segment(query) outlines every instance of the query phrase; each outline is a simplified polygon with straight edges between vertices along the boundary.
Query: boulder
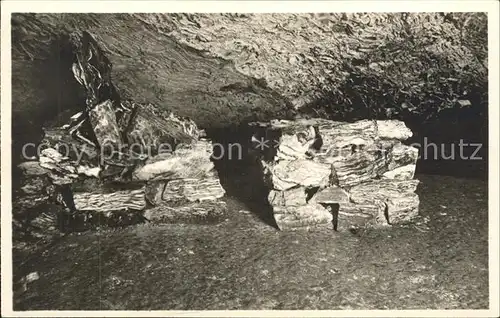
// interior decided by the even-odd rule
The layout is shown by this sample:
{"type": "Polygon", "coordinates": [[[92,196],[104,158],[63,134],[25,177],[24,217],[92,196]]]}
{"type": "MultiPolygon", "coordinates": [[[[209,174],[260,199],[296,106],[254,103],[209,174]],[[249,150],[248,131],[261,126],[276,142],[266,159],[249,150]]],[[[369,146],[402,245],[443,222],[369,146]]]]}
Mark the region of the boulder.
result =
{"type": "Polygon", "coordinates": [[[419,180],[413,180],[419,150],[401,143],[413,134],[401,121],[377,121],[363,120],[352,123],[346,123],[314,118],[313,119],[279,120],[251,124],[255,132],[252,138],[253,144],[264,168],[264,174],[271,190],[267,200],[272,206],[275,219],[280,229],[310,228],[331,225],[338,230],[354,227],[371,226],[381,226],[409,221],[418,213],[418,195],[414,193],[419,180]]]}
{"type": "Polygon", "coordinates": [[[333,229],[333,214],[320,204],[309,204],[298,206],[273,206],[274,218],[280,230],[310,230],[333,229]]]}
{"type": "Polygon", "coordinates": [[[418,215],[419,197],[415,192],[419,182],[418,180],[399,180],[384,179],[380,180],[375,180],[362,184],[356,186],[350,189],[349,193],[352,202],[358,204],[377,204],[379,207],[379,214],[384,208],[388,224],[394,224],[403,223],[409,221],[418,215]]]}
{"type": "Polygon", "coordinates": [[[200,179],[191,178],[168,180],[170,181],[157,181],[149,182],[146,186],[146,198],[148,202],[155,206],[173,204],[178,205],[178,203],[193,202],[214,201],[224,196],[225,192],[221,185],[216,175],[211,175],[213,176],[200,179]]]}

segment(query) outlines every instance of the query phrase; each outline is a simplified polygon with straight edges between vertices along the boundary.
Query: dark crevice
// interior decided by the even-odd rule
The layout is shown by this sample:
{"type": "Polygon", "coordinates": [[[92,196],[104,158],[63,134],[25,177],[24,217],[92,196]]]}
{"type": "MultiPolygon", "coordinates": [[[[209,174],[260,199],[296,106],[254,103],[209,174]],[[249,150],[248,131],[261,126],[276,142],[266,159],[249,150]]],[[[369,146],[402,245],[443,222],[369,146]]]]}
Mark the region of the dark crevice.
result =
{"type": "Polygon", "coordinates": [[[318,192],[319,188],[320,187],[310,187],[312,188],[307,188],[305,189],[306,195],[306,202],[310,202],[308,201],[318,192]]]}
{"type": "Polygon", "coordinates": [[[282,135],[282,131],[278,129],[276,130],[267,129],[267,128],[252,126],[248,128],[249,132],[250,139],[251,141],[249,145],[251,155],[259,157],[266,162],[272,162],[277,153],[277,148],[276,146],[282,135]]]}
{"type": "Polygon", "coordinates": [[[340,206],[340,204],[336,203],[332,204],[323,204],[321,205],[325,208],[331,213],[333,218],[332,219],[333,229],[336,231],[338,231],[338,221],[340,206]]]}
{"type": "Polygon", "coordinates": [[[392,224],[391,223],[389,218],[388,207],[387,203],[384,203],[384,216],[388,224],[392,224]]]}
{"type": "MultiPolygon", "coordinates": [[[[214,129],[206,129],[207,136],[214,145],[212,158],[222,186],[226,192],[226,195],[234,198],[246,205],[250,212],[267,224],[273,227],[278,228],[272,212],[272,208],[267,200],[270,190],[265,181],[264,171],[260,159],[252,145],[251,139],[254,131],[246,125],[240,125],[226,128],[214,129]]],[[[266,152],[266,157],[272,155],[266,152]]]]}

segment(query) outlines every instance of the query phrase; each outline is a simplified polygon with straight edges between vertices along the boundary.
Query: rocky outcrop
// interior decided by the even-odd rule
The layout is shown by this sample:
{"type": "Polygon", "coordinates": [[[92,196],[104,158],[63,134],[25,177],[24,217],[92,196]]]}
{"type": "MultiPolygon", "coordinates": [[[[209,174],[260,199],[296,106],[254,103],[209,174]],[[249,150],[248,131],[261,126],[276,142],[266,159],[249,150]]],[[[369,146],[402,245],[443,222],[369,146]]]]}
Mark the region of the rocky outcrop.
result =
{"type": "MultiPolygon", "coordinates": [[[[22,180],[15,197],[15,214],[22,224],[26,219],[26,211],[44,211],[44,205],[53,203],[65,208],[54,217],[60,220],[59,225],[66,228],[71,223],[95,226],[107,225],[116,226],[141,222],[144,218],[144,211],[152,207],[171,212],[170,206],[176,210],[172,218],[159,218],[150,213],[153,221],[165,221],[176,222],[221,215],[222,208],[214,209],[212,203],[224,195],[211,159],[212,144],[192,120],[175,115],[151,104],[144,104],[122,99],[111,81],[111,65],[97,43],[88,33],[84,32],[81,37],[73,38],[77,59],[72,67],[75,78],[86,91],[85,105],[81,111],[71,117],[69,123],[61,127],[51,127],[45,130],[41,150],[34,162],[25,162],[20,165],[22,180]],[[206,200],[210,202],[204,209],[206,200]]],[[[56,222],[47,222],[47,226],[54,227],[56,222]]]]}
{"type": "Polygon", "coordinates": [[[40,129],[47,120],[54,120],[61,124],[86,104],[86,92],[73,77],[71,66],[77,57],[71,39],[73,33],[89,32],[100,44],[101,50],[113,66],[112,83],[122,97],[142,103],[152,103],[177,115],[190,117],[202,128],[224,127],[249,121],[291,117],[297,108],[313,115],[318,110],[341,119],[368,118],[367,108],[373,110],[372,115],[385,118],[399,118],[407,113],[422,113],[424,117],[442,108],[459,107],[467,101],[487,102],[487,16],[483,13],[457,13],[332,13],[298,14],[46,14],[15,13],[12,17],[12,86],[14,145],[19,148],[26,141],[39,141],[40,129]]]}
{"type": "MultiPolygon", "coordinates": [[[[108,60],[105,78],[112,80],[113,89],[102,94],[113,94],[116,90],[122,99],[130,99],[142,104],[153,103],[159,111],[170,111],[178,116],[192,118],[200,128],[221,127],[251,119],[265,119],[269,116],[288,116],[290,103],[282,96],[266,86],[265,82],[239,72],[230,61],[212,56],[176,40],[148,23],[142,17],[131,14],[26,14],[13,14],[12,20],[13,38],[12,45],[13,135],[17,136],[15,143],[19,148],[25,141],[38,142],[41,128],[49,120],[55,120],[56,125],[65,124],[70,116],[79,111],[91,100],[85,98],[93,90],[80,86],[73,76],[72,65],[77,60],[78,42],[72,39],[81,37],[81,32],[87,31],[99,46],[99,56],[105,56],[108,60]]],[[[76,73],[88,68],[75,68],[76,73]]]]}
{"type": "MultiPolygon", "coordinates": [[[[267,122],[268,118],[288,118],[296,114],[296,110],[328,97],[352,73],[343,72],[340,57],[364,70],[389,69],[398,63],[368,62],[367,57],[383,40],[370,31],[387,28],[392,32],[414,20],[402,16],[381,15],[375,20],[363,15],[254,15],[40,14],[16,14],[13,18],[13,73],[15,135],[22,141],[20,128],[42,113],[57,115],[59,124],[46,126],[42,140],[47,147],[38,156],[39,167],[24,164],[24,172],[31,180],[21,186],[20,206],[48,201],[54,191],[59,193],[54,202],[63,204],[69,212],[87,211],[99,219],[115,214],[146,215],[159,222],[190,218],[189,213],[205,218],[212,213],[219,215],[224,206],[218,201],[224,194],[210,157],[212,146],[202,127],[236,126],[251,120],[263,121],[250,126],[256,131],[252,142],[259,150],[270,191],[267,199],[273,207],[274,215],[280,229],[313,228],[347,228],[364,224],[386,225],[409,221],[418,211],[418,197],[414,192],[418,181],[413,180],[418,151],[402,143],[413,134],[402,122],[395,120],[365,120],[349,123],[318,119],[282,120],[267,122]],[[59,82],[49,83],[33,80],[53,69],[59,82]],[[361,35],[354,40],[350,21],[359,21],[361,35]],[[79,189],[88,179],[97,183],[95,188],[79,189]],[[41,110],[31,114],[29,120],[23,115],[32,109],[41,110]],[[239,39],[228,38],[241,31],[239,39]],[[123,185],[134,186],[123,190],[123,185]],[[336,37],[332,33],[343,33],[336,37]]],[[[330,108],[349,108],[348,104],[334,104],[330,108]]],[[[366,99],[354,100],[362,105],[366,99]]],[[[369,113],[374,118],[381,114],[369,113]]]]}
{"type": "Polygon", "coordinates": [[[255,134],[252,138],[254,147],[259,148],[266,178],[271,189],[268,200],[273,208],[274,217],[279,228],[283,230],[303,228],[307,229],[326,228],[342,229],[370,225],[381,226],[406,222],[415,217],[418,212],[419,199],[415,191],[419,181],[413,179],[419,150],[401,143],[413,134],[401,121],[371,121],[367,120],[350,123],[335,122],[322,119],[309,119],[311,120],[281,121],[254,124],[255,134]]]}

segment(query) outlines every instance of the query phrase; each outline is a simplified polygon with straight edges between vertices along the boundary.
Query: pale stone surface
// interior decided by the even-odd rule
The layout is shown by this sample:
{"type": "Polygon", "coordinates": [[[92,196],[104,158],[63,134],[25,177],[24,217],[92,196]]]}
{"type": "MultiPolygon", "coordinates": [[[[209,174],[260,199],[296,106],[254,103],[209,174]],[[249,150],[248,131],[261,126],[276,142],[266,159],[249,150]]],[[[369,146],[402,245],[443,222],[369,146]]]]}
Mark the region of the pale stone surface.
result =
{"type": "Polygon", "coordinates": [[[316,193],[310,201],[327,204],[344,203],[342,204],[349,202],[349,194],[343,189],[339,187],[335,186],[331,186],[321,190],[316,193]]]}
{"type": "Polygon", "coordinates": [[[270,191],[268,198],[269,203],[273,206],[299,206],[307,204],[306,199],[307,195],[306,194],[305,188],[301,187],[293,188],[285,191],[273,190],[270,191]]]}
{"type": "Polygon", "coordinates": [[[87,164],[82,164],[77,161],[65,156],[53,148],[46,148],[41,151],[41,153],[38,164],[39,168],[32,164],[27,169],[24,173],[47,173],[55,184],[66,184],[71,183],[80,176],[99,178],[101,170],[100,167],[91,166],[87,164]],[[38,169],[38,171],[34,170],[38,169]]]}
{"type": "Polygon", "coordinates": [[[405,140],[413,136],[413,134],[410,129],[406,127],[406,126],[402,121],[396,120],[377,120],[378,130],[378,134],[380,138],[386,139],[390,139],[405,140]]]}
{"type": "Polygon", "coordinates": [[[274,216],[277,224],[280,230],[288,230],[303,229],[307,230],[322,229],[333,229],[333,222],[332,224],[333,217],[331,213],[325,208],[319,204],[309,204],[297,207],[291,206],[282,207],[276,206],[274,208],[274,216]]]}
{"type": "Polygon", "coordinates": [[[416,164],[409,164],[411,165],[402,166],[386,172],[382,175],[382,178],[401,180],[409,180],[413,179],[415,172],[416,168],[416,164]]]}
{"type": "Polygon", "coordinates": [[[77,173],[81,175],[84,175],[88,177],[99,178],[101,170],[101,168],[99,167],[92,167],[80,165],[81,166],[77,166],[77,173]]]}
{"type": "Polygon", "coordinates": [[[144,189],[137,189],[139,190],[119,191],[108,193],[75,193],[73,197],[76,209],[80,211],[90,211],[103,212],[127,210],[142,210],[146,207],[145,194],[144,189]]]}
{"type": "Polygon", "coordinates": [[[385,170],[385,158],[369,152],[359,152],[332,163],[332,164],[336,179],[337,184],[342,187],[352,186],[375,178],[381,171],[385,170]]]}
{"type": "Polygon", "coordinates": [[[384,179],[380,180],[375,180],[355,186],[349,190],[351,201],[359,203],[363,203],[371,200],[389,197],[396,197],[415,192],[419,182],[418,180],[395,180],[384,179]]]}
{"type": "Polygon", "coordinates": [[[88,112],[90,124],[92,125],[93,131],[100,146],[109,151],[121,151],[124,143],[123,142],[116,116],[115,111],[116,106],[113,106],[113,102],[110,100],[106,100],[96,105],[88,112]]]}
{"type": "Polygon", "coordinates": [[[295,160],[293,161],[281,161],[271,167],[270,172],[272,175],[272,181],[275,189],[280,190],[286,190],[299,185],[307,187],[323,187],[329,184],[331,170],[330,165],[315,162],[308,160],[295,160]]]}
{"type": "Polygon", "coordinates": [[[416,165],[418,158],[418,149],[410,146],[404,145],[400,143],[396,143],[392,148],[389,154],[388,159],[388,170],[392,170],[396,168],[408,165],[416,165]]]}
{"type": "Polygon", "coordinates": [[[225,192],[220,183],[218,178],[208,179],[185,179],[186,181],[183,187],[183,194],[190,202],[198,201],[200,202],[210,200],[214,200],[224,197],[225,192]]]}
{"type": "Polygon", "coordinates": [[[210,174],[214,168],[214,164],[209,160],[212,153],[212,145],[204,141],[200,141],[187,149],[179,149],[172,153],[165,153],[158,156],[160,158],[153,158],[152,162],[148,162],[143,166],[135,170],[133,174],[133,180],[139,180],[143,181],[152,180],[167,180],[181,178],[202,178],[210,174]]]}
{"type": "Polygon", "coordinates": [[[390,224],[395,224],[411,220],[418,212],[419,200],[418,196],[415,192],[419,182],[418,180],[395,180],[384,179],[380,180],[376,180],[355,186],[349,191],[352,202],[359,204],[385,204],[388,217],[390,224]]]}
{"type": "Polygon", "coordinates": [[[388,222],[385,216],[385,210],[386,204],[380,201],[378,201],[371,203],[359,204],[351,202],[344,203],[340,204],[339,208],[338,225],[340,229],[345,228],[345,224],[352,226],[359,221],[365,222],[364,225],[377,226],[381,226],[388,225],[388,222]]]}
{"type": "Polygon", "coordinates": [[[354,228],[361,228],[370,226],[374,221],[374,217],[371,213],[366,213],[367,210],[363,209],[359,209],[359,212],[352,213],[341,211],[339,211],[337,225],[336,230],[340,231],[347,230],[354,228]]]}
{"type": "Polygon", "coordinates": [[[211,178],[197,179],[180,179],[176,180],[151,182],[146,185],[146,197],[149,202],[154,205],[187,201],[191,202],[200,201],[215,200],[224,196],[225,192],[220,183],[216,175],[211,178]]]}
{"type": "Polygon", "coordinates": [[[418,215],[419,198],[417,194],[411,193],[405,196],[401,197],[392,197],[387,200],[387,208],[389,223],[394,224],[402,223],[409,221],[418,215]]]}
{"type": "Polygon", "coordinates": [[[285,160],[305,159],[307,157],[306,154],[309,150],[315,139],[303,140],[299,141],[299,137],[296,135],[285,135],[279,140],[279,145],[276,156],[278,159],[285,160]]]}
{"type": "Polygon", "coordinates": [[[24,174],[28,176],[42,175],[46,175],[48,172],[48,170],[40,166],[40,163],[37,161],[29,161],[21,163],[17,166],[23,173],[24,174]]]}
{"type": "Polygon", "coordinates": [[[41,151],[39,161],[41,167],[50,170],[48,174],[54,184],[69,184],[73,182],[78,176],[78,172],[75,163],[71,161],[69,157],[65,157],[56,150],[51,148],[47,148],[41,151]]]}
{"type": "Polygon", "coordinates": [[[147,149],[152,151],[153,155],[168,150],[173,150],[178,144],[189,145],[196,142],[201,136],[202,132],[191,119],[175,116],[172,112],[163,111],[153,104],[147,103],[138,103],[131,101],[123,101],[121,106],[127,110],[123,126],[129,143],[143,149],[147,149]]]}
{"type": "MultiPolygon", "coordinates": [[[[326,121],[322,121],[319,125],[319,131],[323,139],[325,147],[325,151],[332,153],[338,152],[342,149],[347,148],[350,150],[352,146],[367,148],[374,147],[375,127],[372,121],[364,120],[353,123],[345,123],[326,121]]],[[[339,155],[345,155],[345,152],[339,155]]]]}

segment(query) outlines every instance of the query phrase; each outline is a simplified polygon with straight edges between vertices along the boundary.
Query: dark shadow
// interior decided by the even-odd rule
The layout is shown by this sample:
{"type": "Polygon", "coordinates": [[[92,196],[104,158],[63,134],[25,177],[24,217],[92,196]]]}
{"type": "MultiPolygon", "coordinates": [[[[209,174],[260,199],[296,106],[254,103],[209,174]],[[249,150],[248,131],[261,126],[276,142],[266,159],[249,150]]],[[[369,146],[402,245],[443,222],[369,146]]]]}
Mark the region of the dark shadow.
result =
{"type": "Polygon", "coordinates": [[[439,117],[431,121],[422,123],[415,120],[408,120],[405,124],[413,131],[413,135],[405,144],[418,144],[420,158],[417,163],[416,174],[442,175],[487,180],[488,176],[488,124],[487,107],[479,107],[442,111],[439,117]]]}
{"type": "Polygon", "coordinates": [[[225,190],[227,195],[235,198],[246,205],[251,212],[268,225],[278,228],[273,216],[272,209],[268,201],[269,188],[266,184],[260,159],[264,155],[266,158],[272,156],[270,152],[274,149],[266,149],[265,154],[258,154],[252,148],[251,141],[253,130],[244,125],[226,128],[212,129],[207,130],[207,136],[214,144],[212,160],[218,173],[221,184],[225,190]]]}
{"type": "MultiPolygon", "coordinates": [[[[471,105],[467,107],[443,109],[431,117],[426,112],[420,115],[406,112],[390,118],[404,121],[407,126],[413,132],[413,136],[404,142],[409,145],[416,144],[420,149],[421,158],[418,160],[416,174],[444,175],[485,180],[488,178],[488,106],[478,92],[468,94],[471,105]],[[464,143],[460,154],[460,142],[464,143]]],[[[373,113],[363,107],[358,108],[344,112],[341,104],[336,108],[330,105],[336,105],[334,92],[330,92],[321,98],[302,108],[300,113],[305,117],[317,117],[346,122],[354,122],[358,120],[377,118],[381,120],[388,119],[387,116],[373,113]]]]}
{"type": "MultiPolygon", "coordinates": [[[[20,56],[13,55],[12,78],[12,140],[12,154],[13,164],[19,163],[22,159],[22,146],[28,142],[39,143],[43,136],[42,126],[60,126],[68,123],[69,117],[85,108],[85,93],[74,77],[72,71],[72,65],[75,59],[69,37],[61,35],[58,39],[53,40],[48,47],[48,52],[42,56],[34,56],[32,61],[22,60],[20,56]]],[[[12,38],[13,43],[18,40],[14,32],[12,38]]],[[[36,151],[33,151],[27,155],[34,155],[36,151]]]]}
{"type": "Polygon", "coordinates": [[[387,223],[388,224],[392,224],[390,218],[389,219],[388,207],[387,203],[385,203],[384,210],[384,214],[385,220],[387,223]]]}
{"type": "Polygon", "coordinates": [[[306,195],[306,202],[310,202],[308,201],[319,191],[319,187],[310,187],[312,188],[307,188],[305,189],[306,195]]]}
{"type": "Polygon", "coordinates": [[[333,229],[336,231],[338,231],[338,221],[340,206],[340,204],[332,204],[330,205],[331,209],[332,210],[330,210],[333,216],[332,222],[333,224],[333,229]]]}

